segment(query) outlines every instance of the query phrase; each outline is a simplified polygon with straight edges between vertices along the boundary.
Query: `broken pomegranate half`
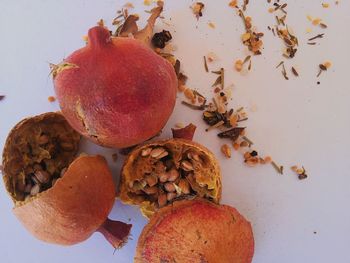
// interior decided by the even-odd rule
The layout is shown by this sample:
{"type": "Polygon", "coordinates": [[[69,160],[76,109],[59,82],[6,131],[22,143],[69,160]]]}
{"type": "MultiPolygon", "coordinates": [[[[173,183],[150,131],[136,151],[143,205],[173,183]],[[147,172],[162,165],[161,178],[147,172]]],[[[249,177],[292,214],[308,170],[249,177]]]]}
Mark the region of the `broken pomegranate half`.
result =
{"type": "Polygon", "coordinates": [[[201,199],[196,199],[192,200],[184,200],[175,202],[157,211],[143,230],[139,238],[134,263],[174,262],[189,263],[195,262],[208,263],[251,263],[254,252],[254,240],[251,225],[235,208],[225,205],[220,205],[201,199]]]}
{"type": "Polygon", "coordinates": [[[13,212],[26,229],[39,239],[51,243],[70,245],[83,241],[96,231],[100,231],[115,248],[123,245],[129,234],[131,225],[106,219],[114,203],[115,197],[115,185],[106,161],[102,156],[92,156],[82,155],[76,158],[79,146],[80,135],[71,128],[61,113],[51,112],[23,120],[12,129],[6,141],[3,153],[3,169],[5,186],[14,203],[13,212]]]}
{"type": "Polygon", "coordinates": [[[201,145],[192,141],[174,138],[167,140],[147,143],[134,149],[127,158],[122,169],[120,189],[120,198],[124,203],[138,205],[145,216],[149,217],[158,209],[177,200],[191,196],[197,196],[205,198],[214,202],[219,202],[221,195],[221,175],[218,162],[215,157],[208,149],[201,145]]]}

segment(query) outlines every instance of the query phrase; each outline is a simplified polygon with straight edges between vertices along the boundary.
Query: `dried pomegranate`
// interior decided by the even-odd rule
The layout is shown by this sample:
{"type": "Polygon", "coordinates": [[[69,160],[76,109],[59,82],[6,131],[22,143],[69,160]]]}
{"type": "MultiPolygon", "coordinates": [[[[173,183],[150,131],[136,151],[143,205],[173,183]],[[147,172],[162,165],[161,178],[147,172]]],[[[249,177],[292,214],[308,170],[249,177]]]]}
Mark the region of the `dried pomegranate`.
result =
{"type": "Polygon", "coordinates": [[[81,156],[75,159],[80,139],[80,135],[71,128],[61,113],[46,113],[41,115],[25,119],[16,125],[11,131],[6,141],[3,153],[3,166],[5,186],[14,203],[14,213],[29,232],[42,241],[64,245],[71,245],[83,241],[96,231],[100,231],[114,247],[120,247],[128,237],[131,225],[120,222],[110,221],[107,217],[113,205],[115,197],[115,187],[111,173],[104,158],[100,156],[81,156]]]}
{"type": "Polygon", "coordinates": [[[210,151],[200,144],[188,140],[180,139],[170,139],[170,140],[151,142],[136,148],[131,152],[125,161],[122,171],[120,189],[120,197],[123,202],[130,204],[135,204],[140,206],[142,212],[146,217],[150,217],[157,209],[175,201],[190,196],[199,196],[215,202],[219,202],[221,195],[221,175],[219,165],[215,157],[210,151]]]}
{"type": "Polygon", "coordinates": [[[150,42],[155,20],[163,8],[159,6],[153,10],[148,24],[143,30],[137,31],[136,20],[139,18],[130,16],[128,22],[124,24],[127,29],[121,28],[120,36],[112,37],[108,29],[101,25],[91,28],[88,33],[87,46],[74,52],[60,64],[54,67],[53,72],[55,90],[61,108],[64,115],[73,128],[86,137],[98,144],[110,147],[125,148],[142,142],[156,135],[165,125],[173,110],[175,103],[177,87],[177,78],[173,66],[166,60],[157,54],[146,44],[150,42]],[[133,34],[135,38],[121,36],[133,34]]]}
{"type": "Polygon", "coordinates": [[[251,263],[254,252],[254,239],[250,223],[234,208],[224,205],[219,205],[200,199],[178,201],[157,211],[143,230],[139,238],[136,253],[134,260],[135,263],[174,262],[189,263],[198,262],[207,263],[251,263]]]}

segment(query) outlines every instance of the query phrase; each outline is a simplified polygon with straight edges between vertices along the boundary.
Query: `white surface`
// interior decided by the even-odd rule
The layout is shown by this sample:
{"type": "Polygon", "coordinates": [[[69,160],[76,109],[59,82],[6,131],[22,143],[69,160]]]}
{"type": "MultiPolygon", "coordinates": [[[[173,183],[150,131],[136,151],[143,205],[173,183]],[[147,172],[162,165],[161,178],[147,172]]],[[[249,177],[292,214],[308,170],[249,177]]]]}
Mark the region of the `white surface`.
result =
{"type": "MultiPolygon", "coordinates": [[[[289,73],[291,80],[285,81],[276,66],[281,60],[282,42],[267,30],[267,25],[275,24],[274,15],[268,13],[266,1],[251,0],[246,13],[253,16],[253,24],[265,33],[263,56],[253,58],[253,70],[245,77],[233,71],[233,62],[238,58],[245,58],[245,53],[239,39],[243,29],[242,21],[227,5],[228,1],[202,1],[207,5],[203,16],[197,23],[189,8],[191,1],[167,1],[165,15],[167,22],[171,16],[171,27],[159,22],[157,29],[167,28],[172,32],[185,73],[189,76],[189,87],[197,88],[206,95],[211,95],[211,84],[215,77],[204,72],[202,56],[213,50],[221,59],[209,68],[214,70],[222,66],[226,69],[226,84],[235,83],[233,106],[257,107],[257,111],[249,113],[248,136],[256,143],[255,147],[262,155],[269,154],[286,167],[286,175],[277,175],[271,166],[248,168],[242,164],[242,157],[235,151],[231,159],[220,158],[223,175],[223,203],[237,207],[252,223],[256,242],[254,262],[278,263],[283,262],[350,262],[349,246],[350,242],[350,212],[348,203],[350,199],[350,163],[349,159],[350,133],[349,47],[350,1],[341,1],[337,7],[332,0],[330,9],[322,9],[320,1],[288,1],[288,25],[293,28],[301,43],[296,58],[287,62],[288,68],[295,64],[301,76],[297,79],[289,73]],[[310,177],[300,182],[288,167],[294,164],[304,164],[310,177]],[[317,64],[330,59],[333,63],[332,69],[320,76],[321,85],[316,85],[317,64]],[[306,14],[323,18],[330,28],[324,30],[311,26],[306,14]],[[307,46],[305,40],[323,30],[326,34],[318,46],[307,46]],[[210,29],[207,24],[208,20],[216,23],[216,29],[210,29]],[[313,28],[312,34],[306,34],[306,27],[313,28]]],[[[0,11],[0,93],[6,94],[6,99],[0,102],[0,148],[2,148],[7,134],[11,128],[24,117],[58,109],[57,103],[49,103],[46,98],[53,93],[52,82],[49,76],[48,62],[59,62],[74,50],[84,45],[82,37],[100,18],[104,18],[108,26],[117,11],[125,2],[80,0],[48,1],[2,0],[0,11]]],[[[100,234],[95,234],[87,241],[71,247],[61,247],[43,243],[30,236],[11,213],[12,204],[1,182],[0,193],[0,260],[5,263],[16,262],[38,263],[79,262],[114,262],[131,263],[139,233],[146,222],[136,208],[124,206],[117,202],[110,217],[125,220],[129,218],[134,225],[130,242],[121,250],[116,252],[105,242],[100,234]]],[[[198,112],[192,111],[178,104],[162,137],[170,136],[169,128],[176,122],[193,122],[198,125],[196,140],[207,146],[221,158],[219,147],[223,142],[217,139],[214,131],[206,133],[198,112]]],[[[110,161],[113,150],[107,150],[87,144],[90,153],[103,153],[110,161]]],[[[138,1],[136,11],[146,18],[142,1],[138,1]]],[[[116,179],[121,165],[111,164],[116,179]]]]}

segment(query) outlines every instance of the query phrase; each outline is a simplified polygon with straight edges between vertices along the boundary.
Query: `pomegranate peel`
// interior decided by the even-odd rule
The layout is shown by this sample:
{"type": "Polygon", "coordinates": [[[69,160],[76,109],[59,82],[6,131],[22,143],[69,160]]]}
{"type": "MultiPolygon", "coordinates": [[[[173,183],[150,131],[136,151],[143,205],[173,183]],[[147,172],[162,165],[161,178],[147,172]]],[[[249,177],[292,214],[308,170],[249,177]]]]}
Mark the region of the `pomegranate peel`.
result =
{"type": "Polygon", "coordinates": [[[190,140],[194,139],[193,138],[195,133],[196,127],[194,124],[191,123],[185,127],[177,129],[172,129],[173,138],[180,138],[190,140]]]}
{"type": "Polygon", "coordinates": [[[218,205],[201,199],[177,201],[157,211],[143,230],[139,238],[136,250],[135,263],[172,262],[190,263],[194,262],[227,263],[251,263],[254,252],[254,241],[252,229],[250,224],[235,208],[225,205],[218,205]]]}

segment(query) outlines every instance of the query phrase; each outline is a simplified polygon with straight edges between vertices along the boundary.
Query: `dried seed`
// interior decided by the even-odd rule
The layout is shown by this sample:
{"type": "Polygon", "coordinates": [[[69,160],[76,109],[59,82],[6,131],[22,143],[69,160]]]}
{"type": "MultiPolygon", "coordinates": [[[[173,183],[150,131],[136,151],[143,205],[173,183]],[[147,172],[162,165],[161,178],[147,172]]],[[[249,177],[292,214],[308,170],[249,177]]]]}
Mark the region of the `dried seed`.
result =
{"type": "Polygon", "coordinates": [[[154,148],[150,153],[151,157],[156,158],[165,152],[165,149],[161,147],[156,147],[158,148],[154,148]]]}
{"type": "Polygon", "coordinates": [[[158,177],[152,174],[145,177],[145,179],[146,183],[151,187],[155,186],[158,182],[158,177]]]}
{"type": "Polygon", "coordinates": [[[228,158],[231,158],[231,151],[230,147],[226,144],[225,144],[221,146],[221,150],[224,155],[228,158]]]}
{"type": "Polygon", "coordinates": [[[320,23],[320,27],[325,29],[325,28],[329,27],[324,23],[320,23]]]}
{"type": "Polygon", "coordinates": [[[48,99],[48,101],[52,103],[52,102],[56,101],[56,98],[53,96],[49,96],[48,99]]]}
{"type": "Polygon", "coordinates": [[[25,193],[29,194],[31,192],[32,186],[30,183],[26,185],[24,191],[25,193]]]}
{"type": "Polygon", "coordinates": [[[243,67],[243,63],[242,60],[237,60],[235,63],[235,68],[237,72],[240,72],[241,71],[243,67]]]}
{"type": "Polygon", "coordinates": [[[187,99],[191,100],[195,99],[195,96],[192,89],[188,88],[186,90],[185,88],[184,94],[187,99]]]}
{"type": "Polygon", "coordinates": [[[159,176],[158,174],[159,182],[164,183],[168,181],[169,175],[166,173],[161,173],[159,176]]]}
{"type": "Polygon", "coordinates": [[[44,171],[37,171],[35,172],[35,176],[39,181],[40,183],[45,184],[49,181],[51,176],[48,172],[44,171]]]}
{"type": "Polygon", "coordinates": [[[251,38],[251,34],[248,32],[243,34],[242,34],[241,38],[243,42],[244,42],[250,39],[251,38]]]}
{"type": "Polygon", "coordinates": [[[240,144],[239,144],[235,142],[233,142],[233,147],[236,151],[237,150],[240,148],[240,144]]]}
{"type": "Polygon", "coordinates": [[[36,163],[33,167],[34,171],[39,171],[43,170],[42,166],[41,165],[36,163]]]}
{"type": "Polygon", "coordinates": [[[252,167],[256,166],[259,162],[259,158],[257,157],[252,157],[246,160],[245,161],[245,162],[247,165],[252,167]]]}
{"type": "Polygon", "coordinates": [[[158,187],[154,186],[152,187],[146,187],[143,189],[142,189],[146,194],[151,195],[158,193],[158,187]]]}
{"type": "Polygon", "coordinates": [[[70,151],[74,150],[74,145],[72,143],[66,142],[60,142],[60,147],[65,151],[70,151]]]}
{"type": "Polygon", "coordinates": [[[168,194],[167,192],[166,198],[168,202],[169,200],[169,202],[173,200],[173,199],[177,197],[177,194],[174,192],[169,192],[168,194]]]}
{"type": "Polygon", "coordinates": [[[192,164],[193,163],[191,163],[188,161],[185,160],[181,162],[181,168],[186,171],[190,171],[194,170],[194,168],[192,164]]]}
{"type": "Polygon", "coordinates": [[[148,156],[151,152],[152,150],[152,148],[145,148],[147,149],[143,149],[141,152],[141,156],[144,157],[148,156]]]}
{"type": "Polygon", "coordinates": [[[325,68],[329,69],[331,66],[331,62],[327,61],[322,64],[326,67],[325,68]]]}
{"type": "Polygon", "coordinates": [[[49,137],[46,135],[44,134],[40,136],[38,140],[38,144],[41,145],[47,144],[49,141],[49,137]]]}
{"type": "Polygon", "coordinates": [[[35,195],[39,193],[40,191],[40,185],[39,184],[35,184],[32,188],[30,192],[30,195],[34,196],[35,195]]]}
{"type": "Polygon", "coordinates": [[[31,178],[34,183],[35,184],[41,185],[39,184],[41,184],[39,180],[33,175],[31,178]]]}
{"type": "Polygon", "coordinates": [[[249,145],[250,144],[246,141],[242,141],[239,145],[239,147],[248,147],[249,145]]]}
{"type": "Polygon", "coordinates": [[[135,191],[142,190],[146,187],[147,184],[145,180],[140,180],[142,181],[134,181],[132,189],[135,191]]]}
{"type": "Polygon", "coordinates": [[[156,159],[161,159],[169,154],[167,153],[169,152],[165,151],[163,153],[156,157],[156,159]]]}
{"type": "Polygon", "coordinates": [[[171,182],[175,181],[180,175],[178,171],[175,169],[171,169],[168,173],[168,181],[171,182]]]}
{"type": "Polygon", "coordinates": [[[187,152],[187,157],[192,160],[194,160],[200,162],[201,162],[201,160],[198,154],[197,153],[189,152],[188,154],[187,152]]]}
{"type": "Polygon", "coordinates": [[[172,184],[174,183],[168,183],[164,184],[164,187],[167,192],[175,192],[175,190],[176,190],[174,185],[172,184]]]}
{"type": "Polygon", "coordinates": [[[187,194],[191,193],[190,192],[190,186],[188,181],[184,179],[180,179],[179,184],[178,182],[178,187],[181,189],[182,193],[187,194]]]}
{"type": "Polygon", "coordinates": [[[167,195],[163,193],[162,195],[161,193],[158,197],[158,206],[161,207],[165,206],[167,202],[167,195]]]}

